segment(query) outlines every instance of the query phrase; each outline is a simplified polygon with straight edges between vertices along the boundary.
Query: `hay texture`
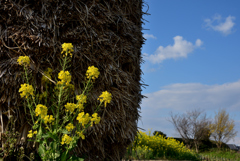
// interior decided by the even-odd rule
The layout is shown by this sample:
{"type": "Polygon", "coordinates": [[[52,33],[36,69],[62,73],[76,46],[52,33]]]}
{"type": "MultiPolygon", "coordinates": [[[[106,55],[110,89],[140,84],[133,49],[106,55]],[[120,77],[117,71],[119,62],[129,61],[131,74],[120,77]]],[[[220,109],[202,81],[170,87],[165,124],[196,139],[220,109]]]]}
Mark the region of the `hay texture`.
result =
{"type": "MultiPolygon", "coordinates": [[[[143,97],[141,94],[141,72],[140,66],[142,62],[141,49],[144,39],[142,35],[142,10],[143,0],[30,0],[0,0],[0,115],[1,127],[0,132],[4,133],[9,115],[14,115],[16,130],[21,133],[18,142],[29,148],[32,147],[32,143],[26,141],[27,134],[31,127],[27,123],[26,118],[30,116],[25,114],[22,105],[23,101],[20,97],[18,90],[23,82],[22,76],[23,68],[17,64],[17,57],[26,55],[31,58],[30,72],[31,72],[38,90],[42,89],[41,79],[43,71],[49,67],[55,70],[52,73],[57,74],[60,68],[58,61],[61,51],[61,44],[65,42],[74,44],[74,52],[71,64],[72,83],[77,87],[81,87],[88,67],[93,65],[99,69],[100,75],[96,82],[89,98],[89,103],[84,112],[93,113],[91,106],[95,106],[96,101],[101,92],[106,90],[113,94],[113,100],[107,107],[99,112],[101,119],[100,124],[93,126],[89,130],[85,140],[80,140],[78,144],[80,146],[73,151],[80,157],[84,155],[88,156],[87,160],[119,160],[124,155],[126,147],[133,141],[137,131],[137,122],[139,117],[140,103],[143,97]]],[[[76,87],[75,94],[79,94],[82,91],[76,87]]]]}

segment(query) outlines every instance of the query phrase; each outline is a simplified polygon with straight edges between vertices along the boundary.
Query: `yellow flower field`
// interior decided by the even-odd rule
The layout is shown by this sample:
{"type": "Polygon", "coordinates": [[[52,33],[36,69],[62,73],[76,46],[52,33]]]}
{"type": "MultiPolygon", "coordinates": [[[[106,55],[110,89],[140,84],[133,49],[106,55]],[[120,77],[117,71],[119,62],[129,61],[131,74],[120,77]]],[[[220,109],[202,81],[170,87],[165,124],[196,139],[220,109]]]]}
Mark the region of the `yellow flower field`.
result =
{"type": "Polygon", "coordinates": [[[134,142],[127,150],[128,152],[126,157],[129,159],[175,159],[194,160],[198,160],[198,158],[196,154],[192,151],[187,148],[184,144],[172,138],[165,138],[161,135],[156,135],[152,136],[150,130],[148,133],[140,131],[136,137],[134,142]]]}

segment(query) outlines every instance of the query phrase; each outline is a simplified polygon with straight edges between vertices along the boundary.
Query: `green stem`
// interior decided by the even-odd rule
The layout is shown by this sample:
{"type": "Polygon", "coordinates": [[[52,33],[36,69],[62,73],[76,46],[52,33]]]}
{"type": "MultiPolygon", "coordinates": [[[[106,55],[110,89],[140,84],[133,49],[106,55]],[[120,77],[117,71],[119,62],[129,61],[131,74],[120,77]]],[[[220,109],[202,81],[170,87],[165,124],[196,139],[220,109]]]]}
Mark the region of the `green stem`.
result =
{"type": "MultiPolygon", "coordinates": [[[[32,110],[32,105],[31,107],[28,97],[27,99],[28,107],[30,110],[31,115],[33,123],[34,125],[35,122],[33,116],[34,114],[32,110]]],[[[25,78],[27,82],[28,85],[29,83],[28,76],[26,67],[24,64],[25,78]]],[[[34,103],[36,107],[36,105],[35,102],[32,95],[31,95],[34,103]]]]}
{"type": "MultiPolygon", "coordinates": [[[[90,79],[89,79],[87,84],[84,90],[80,99],[78,100],[77,104],[77,106],[85,93],[91,81],[91,76],[90,79]]],[[[71,120],[71,122],[75,119],[78,114],[79,109],[78,108],[74,116],[71,120]]]]}
{"type": "MultiPolygon", "coordinates": [[[[61,85],[58,98],[58,103],[56,117],[56,124],[55,125],[56,129],[58,129],[59,117],[59,112],[61,104],[61,100],[63,88],[64,85],[62,83],[61,85]]],[[[66,56],[65,56],[63,64],[63,66],[62,70],[64,71],[65,69],[67,58],[66,56]]]]}

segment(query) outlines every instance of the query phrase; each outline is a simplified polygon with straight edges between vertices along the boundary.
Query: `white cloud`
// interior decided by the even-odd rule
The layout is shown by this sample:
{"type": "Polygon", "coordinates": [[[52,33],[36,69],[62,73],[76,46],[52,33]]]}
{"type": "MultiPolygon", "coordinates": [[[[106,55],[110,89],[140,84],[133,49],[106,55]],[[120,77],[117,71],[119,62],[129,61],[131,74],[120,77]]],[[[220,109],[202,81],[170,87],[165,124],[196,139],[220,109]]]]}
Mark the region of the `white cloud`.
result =
{"type": "Polygon", "coordinates": [[[240,80],[233,83],[228,83],[220,85],[206,85],[198,83],[176,84],[169,85],[164,87],[160,90],[156,92],[147,94],[145,95],[149,98],[143,100],[143,106],[147,106],[154,109],[164,108],[166,109],[179,110],[179,111],[193,108],[193,106],[198,106],[202,108],[211,109],[215,109],[221,107],[226,107],[229,109],[236,109],[240,107],[240,98],[239,100],[240,92],[240,80]]]}
{"type": "Polygon", "coordinates": [[[156,39],[158,38],[151,34],[145,34],[142,36],[146,39],[153,38],[151,39],[156,39]]]}
{"type": "Polygon", "coordinates": [[[194,46],[192,43],[185,40],[184,40],[182,36],[176,36],[172,39],[174,39],[174,43],[173,45],[169,45],[165,47],[161,46],[159,46],[157,50],[156,50],[154,55],[151,55],[146,58],[146,59],[151,61],[153,63],[161,63],[163,60],[168,59],[176,59],[181,57],[186,58],[196,47],[200,47],[203,43],[200,39],[197,39],[194,46]]]}
{"type": "Polygon", "coordinates": [[[164,87],[160,90],[156,92],[145,94],[148,98],[143,99],[141,106],[141,113],[143,125],[140,121],[138,126],[147,130],[148,129],[152,128],[153,131],[158,130],[165,132],[169,136],[178,137],[178,136],[172,124],[166,119],[170,117],[171,110],[175,114],[180,113],[180,114],[193,109],[200,108],[206,112],[209,117],[214,117],[214,112],[221,108],[226,108],[230,115],[235,121],[236,125],[236,131],[239,131],[234,141],[231,140],[229,143],[234,143],[240,145],[240,121],[239,117],[240,113],[240,81],[218,85],[206,85],[199,83],[193,83],[181,84],[181,83],[169,85],[164,87]]]}
{"type": "Polygon", "coordinates": [[[235,20],[235,17],[231,16],[229,16],[225,19],[220,16],[222,15],[216,15],[211,19],[206,19],[204,20],[205,24],[205,27],[206,25],[207,29],[214,29],[212,30],[216,31],[223,33],[221,34],[228,35],[232,33],[232,30],[235,24],[233,21],[235,20]]]}

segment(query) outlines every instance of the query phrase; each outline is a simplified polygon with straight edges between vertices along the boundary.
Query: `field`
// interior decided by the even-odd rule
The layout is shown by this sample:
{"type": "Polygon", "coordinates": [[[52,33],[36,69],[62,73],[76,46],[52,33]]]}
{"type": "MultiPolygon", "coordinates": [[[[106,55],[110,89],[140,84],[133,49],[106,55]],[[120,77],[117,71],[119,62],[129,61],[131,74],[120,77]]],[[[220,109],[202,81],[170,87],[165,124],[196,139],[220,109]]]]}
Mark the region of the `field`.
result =
{"type": "Polygon", "coordinates": [[[207,150],[201,152],[197,154],[195,150],[191,150],[187,149],[185,145],[179,141],[175,139],[171,138],[165,138],[164,136],[160,135],[155,136],[151,135],[151,134],[150,130],[148,133],[140,132],[135,139],[134,143],[133,143],[128,147],[127,152],[127,153],[124,159],[128,160],[132,159],[133,160],[176,160],[206,161],[204,160],[213,161],[240,161],[240,153],[238,153],[229,149],[225,149],[219,150],[215,148],[211,148],[207,150]]]}
{"type": "Polygon", "coordinates": [[[194,151],[187,149],[185,145],[176,140],[172,138],[164,138],[163,136],[159,135],[152,136],[149,131],[148,133],[140,132],[135,139],[134,143],[130,146],[128,147],[127,152],[125,159],[158,159],[179,160],[190,160],[195,161],[193,160],[198,160],[199,156],[194,151]]]}

